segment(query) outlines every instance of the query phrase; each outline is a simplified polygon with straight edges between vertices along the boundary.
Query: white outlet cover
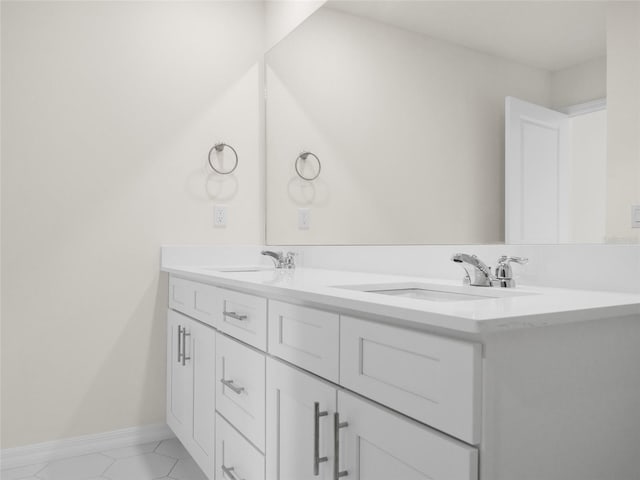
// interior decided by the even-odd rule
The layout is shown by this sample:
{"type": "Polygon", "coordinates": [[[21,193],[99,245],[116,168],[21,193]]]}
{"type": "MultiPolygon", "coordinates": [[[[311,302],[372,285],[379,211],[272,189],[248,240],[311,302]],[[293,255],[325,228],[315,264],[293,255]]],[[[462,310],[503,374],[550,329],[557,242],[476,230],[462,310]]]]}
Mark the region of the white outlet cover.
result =
{"type": "Polygon", "coordinates": [[[214,205],[214,227],[223,228],[227,226],[227,205],[214,205]]]}
{"type": "Polygon", "coordinates": [[[631,228],[640,228],[640,205],[632,205],[631,212],[631,228]]]}
{"type": "Polygon", "coordinates": [[[311,210],[308,208],[298,208],[298,230],[310,230],[311,214],[311,210]]]}

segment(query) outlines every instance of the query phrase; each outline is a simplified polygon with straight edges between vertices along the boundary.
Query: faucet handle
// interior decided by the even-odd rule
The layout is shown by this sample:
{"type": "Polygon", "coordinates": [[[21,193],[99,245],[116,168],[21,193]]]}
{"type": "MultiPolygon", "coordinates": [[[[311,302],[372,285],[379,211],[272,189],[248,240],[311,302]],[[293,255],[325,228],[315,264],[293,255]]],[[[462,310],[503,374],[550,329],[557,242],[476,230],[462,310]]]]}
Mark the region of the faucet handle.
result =
{"type": "Polygon", "coordinates": [[[285,268],[289,269],[293,269],[296,267],[295,263],[295,259],[297,255],[297,253],[296,252],[288,251],[284,259],[284,264],[285,268]]]}
{"type": "Polygon", "coordinates": [[[516,263],[522,265],[528,263],[528,258],[513,256],[507,256],[503,255],[498,260],[498,264],[495,270],[495,275],[501,287],[511,288],[515,287],[515,281],[513,278],[511,263],[516,263]]]}
{"type": "Polygon", "coordinates": [[[510,263],[516,263],[522,265],[529,263],[528,262],[528,258],[515,256],[508,256],[504,255],[498,258],[498,265],[502,265],[504,264],[508,265],[510,263]]]}

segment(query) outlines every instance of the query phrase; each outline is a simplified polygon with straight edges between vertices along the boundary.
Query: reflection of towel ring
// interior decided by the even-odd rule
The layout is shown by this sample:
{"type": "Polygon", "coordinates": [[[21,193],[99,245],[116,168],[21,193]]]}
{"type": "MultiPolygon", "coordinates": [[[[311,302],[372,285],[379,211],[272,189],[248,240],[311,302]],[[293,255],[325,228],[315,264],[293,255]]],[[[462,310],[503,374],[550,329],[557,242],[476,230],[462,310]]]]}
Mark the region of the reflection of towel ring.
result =
{"type": "Polygon", "coordinates": [[[308,151],[303,151],[305,152],[300,153],[296,159],[295,164],[295,169],[298,176],[304,180],[309,181],[315,180],[320,175],[321,169],[321,163],[317,155],[313,153],[308,151]],[[299,160],[307,160],[308,156],[313,156],[316,160],[318,164],[318,168],[317,172],[314,176],[310,177],[305,177],[301,172],[299,166],[299,160]]]}
{"type": "Polygon", "coordinates": [[[231,146],[225,143],[216,143],[210,150],[208,156],[208,161],[211,168],[217,173],[223,175],[231,174],[237,168],[238,164],[238,155],[235,149],[231,146]],[[235,162],[233,166],[230,170],[226,171],[222,171],[214,167],[211,156],[214,150],[218,153],[222,152],[226,146],[233,152],[235,158],[235,162]]]}

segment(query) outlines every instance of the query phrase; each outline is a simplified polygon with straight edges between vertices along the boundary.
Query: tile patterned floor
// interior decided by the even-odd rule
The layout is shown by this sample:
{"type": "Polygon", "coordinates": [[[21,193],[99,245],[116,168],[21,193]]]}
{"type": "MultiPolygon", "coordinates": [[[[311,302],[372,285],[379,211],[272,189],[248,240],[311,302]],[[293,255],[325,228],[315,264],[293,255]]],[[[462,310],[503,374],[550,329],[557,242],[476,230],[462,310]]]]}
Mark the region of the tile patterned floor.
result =
{"type": "Polygon", "coordinates": [[[161,442],[149,443],[57,460],[51,462],[4,470],[0,471],[0,480],[208,480],[177,439],[169,439],[161,442]]]}

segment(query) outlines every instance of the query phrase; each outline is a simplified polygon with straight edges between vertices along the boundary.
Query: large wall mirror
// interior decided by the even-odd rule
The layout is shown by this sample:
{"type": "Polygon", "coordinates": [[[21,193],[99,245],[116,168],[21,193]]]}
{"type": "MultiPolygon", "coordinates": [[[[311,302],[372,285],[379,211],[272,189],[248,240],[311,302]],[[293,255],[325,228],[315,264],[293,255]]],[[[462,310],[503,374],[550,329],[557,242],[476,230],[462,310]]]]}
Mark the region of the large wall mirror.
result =
{"type": "Polygon", "coordinates": [[[274,244],[457,244],[534,243],[639,243],[640,228],[633,228],[633,205],[640,205],[640,2],[442,1],[328,1],[266,54],[267,243],[274,244]]]}

